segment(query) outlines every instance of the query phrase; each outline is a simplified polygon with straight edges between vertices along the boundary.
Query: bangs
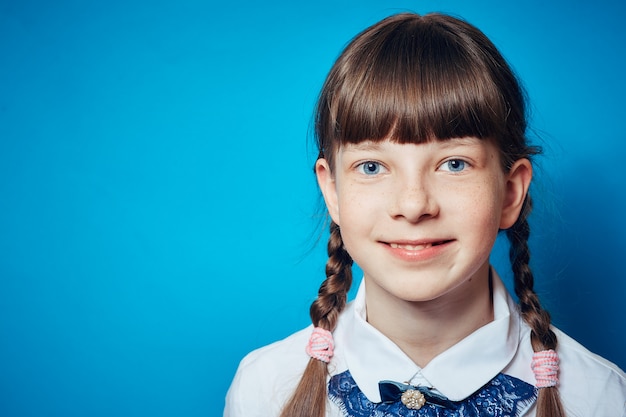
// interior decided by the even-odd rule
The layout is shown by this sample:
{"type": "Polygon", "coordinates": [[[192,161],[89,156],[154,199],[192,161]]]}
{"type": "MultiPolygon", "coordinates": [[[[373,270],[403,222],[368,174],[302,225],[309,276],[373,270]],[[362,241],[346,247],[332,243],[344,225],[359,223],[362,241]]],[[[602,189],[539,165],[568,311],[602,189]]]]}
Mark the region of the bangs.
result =
{"type": "MultiPolygon", "coordinates": [[[[320,98],[316,121],[316,130],[321,150],[366,140],[377,141],[388,139],[401,143],[421,143],[434,139],[441,140],[468,136],[498,140],[508,133],[507,119],[512,109],[503,95],[503,91],[517,101],[513,108],[524,109],[520,88],[511,71],[501,71],[506,63],[492,43],[478,30],[464,22],[438,15],[412,16],[408,19],[403,15],[401,19],[388,18],[386,24],[369,28],[354,39],[337,61],[328,77],[320,98]],[[502,73],[509,73],[513,79],[502,79],[502,73]]],[[[521,113],[515,120],[525,120],[521,113]]]]}

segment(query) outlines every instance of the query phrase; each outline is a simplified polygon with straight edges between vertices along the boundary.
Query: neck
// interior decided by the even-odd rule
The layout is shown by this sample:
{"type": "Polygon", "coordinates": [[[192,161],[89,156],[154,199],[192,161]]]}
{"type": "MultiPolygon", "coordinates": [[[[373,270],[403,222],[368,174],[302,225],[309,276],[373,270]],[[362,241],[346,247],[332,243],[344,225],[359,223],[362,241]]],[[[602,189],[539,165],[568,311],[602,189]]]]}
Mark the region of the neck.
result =
{"type": "Polygon", "coordinates": [[[486,270],[482,271],[450,293],[429,301],[406,301],[391,297],[370,297],[366,279],[366,297],[367,321],[396,344],[420,367],[424,367],[435,357],[481,327],[493,321],[493,309],[488,264],[486,270]]]}

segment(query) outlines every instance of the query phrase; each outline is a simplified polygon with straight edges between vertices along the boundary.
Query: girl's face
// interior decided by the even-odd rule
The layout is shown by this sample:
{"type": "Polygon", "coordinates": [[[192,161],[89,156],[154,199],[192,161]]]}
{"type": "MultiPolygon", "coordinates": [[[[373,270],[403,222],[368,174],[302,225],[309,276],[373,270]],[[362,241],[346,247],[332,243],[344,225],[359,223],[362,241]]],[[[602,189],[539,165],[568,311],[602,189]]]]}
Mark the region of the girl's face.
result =
{"type": "Polygon", "coordinates": [[[420,144],[400,144],[387,140],[376,143],[368,141],[342,146],[335,155],[333,168],[322,158],[316,164],[317,177],[331,217],[339,225],[345,248],[365,273],[368,303],[377,297],[414,302],[422,302],[472,296],[476,288],[486,288],[490,253],[499,230],[511,227],[517,218],[526,195],[532,174],[531,164],[526,158],[516,162],[508,174],[502,171],[498,149],[489,141],[469,137],[439,141],[435,140],[420,144]]]}

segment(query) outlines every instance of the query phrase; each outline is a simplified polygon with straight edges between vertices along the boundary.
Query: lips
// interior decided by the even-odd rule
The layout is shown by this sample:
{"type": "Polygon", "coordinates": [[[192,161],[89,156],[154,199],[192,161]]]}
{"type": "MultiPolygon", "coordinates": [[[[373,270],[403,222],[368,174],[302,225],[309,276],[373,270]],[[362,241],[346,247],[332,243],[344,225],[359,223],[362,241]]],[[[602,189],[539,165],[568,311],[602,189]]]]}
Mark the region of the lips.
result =
{"type": "Polygon", "coordinates": [[[445,254],[454,240],[422,240],[420,241],[406,241],[382,242],[392,256],[403,261],[412,263],[417,262],[429,262],[434,260],[445,254]]]}
{"type": "Polygon", "coordinates": [[[405,243],[388,243],[391,248],[396,249],[400,249],[412,251],[417,251],[426,249],[446,243],[447,241],[434,241],[436,242],[420,243],[413,244],[405,243]]]}

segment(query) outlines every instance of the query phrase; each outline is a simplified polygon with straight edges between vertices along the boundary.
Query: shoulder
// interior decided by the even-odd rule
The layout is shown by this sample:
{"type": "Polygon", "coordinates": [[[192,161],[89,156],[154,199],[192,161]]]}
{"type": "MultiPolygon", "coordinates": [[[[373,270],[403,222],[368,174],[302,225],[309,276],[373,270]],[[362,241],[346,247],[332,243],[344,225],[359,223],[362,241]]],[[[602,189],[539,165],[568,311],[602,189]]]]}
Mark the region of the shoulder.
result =
{"type": "Polygon", "coordinates": [[[562,331],[555,329],[559,343],[558,349],[560,361],[559,390],[566,410],[573,416],[626,416],[626,374],[616,365],[598,355],[591,352],[562,331]]]}
{"type": "MultiPolygon", "coordinates": [[[[559,329],[553,327],[558,339],[558,345],[557,349],[560,361],[558,390],[567,415],[573,417],[584,417],[588,416],[601,417],[626,417],[626,374],[616,365],[589,350],[559,329]]],[[[530,383],[534,384],[534,376],[530,368],[530,362],[533,354],[530,339],[530,328],[522,322],[522,335],[515,363],[515,373],[523,375],[523,379],[530,383]]]]}
{"type": "MultiPolygon", "coordinates": [[[[284,339],[258,349],[254,350],[244,357],[240,364],[239,371],[244,372],[263,372],[267,371],[269,367],[273,369],[277,364],[287,364],[294,365],[300,362],[304,362],[304,366],[309,359],[305,352],[305,347],[312,330],[312,326],[308,326],[284,339]]],[[[273,373],[277,373],[275,369],[273,373]]]]}
{"type": "Polygon", "coordinates": [[[604,358],[590,351],[578,342],[559,329],[553,328],[557,336],[559,345],[559,353],[561,360],[567,363],[575,363],[579,367],[584,369],[592,375],[598,373],[603,375],[608,374],[615,375],[623,380],[626,377],[624,373],[618,366],[604,358]]]}
{"type": "Polygon", "coordinates": [[[313,327],[309,326],[280,341],[271,344],[251,352],[241,361],[226,398],[225,417],[279,416],[281,408],[293,392],[309,360],[305,351],[305,347],[313,327]]]}

